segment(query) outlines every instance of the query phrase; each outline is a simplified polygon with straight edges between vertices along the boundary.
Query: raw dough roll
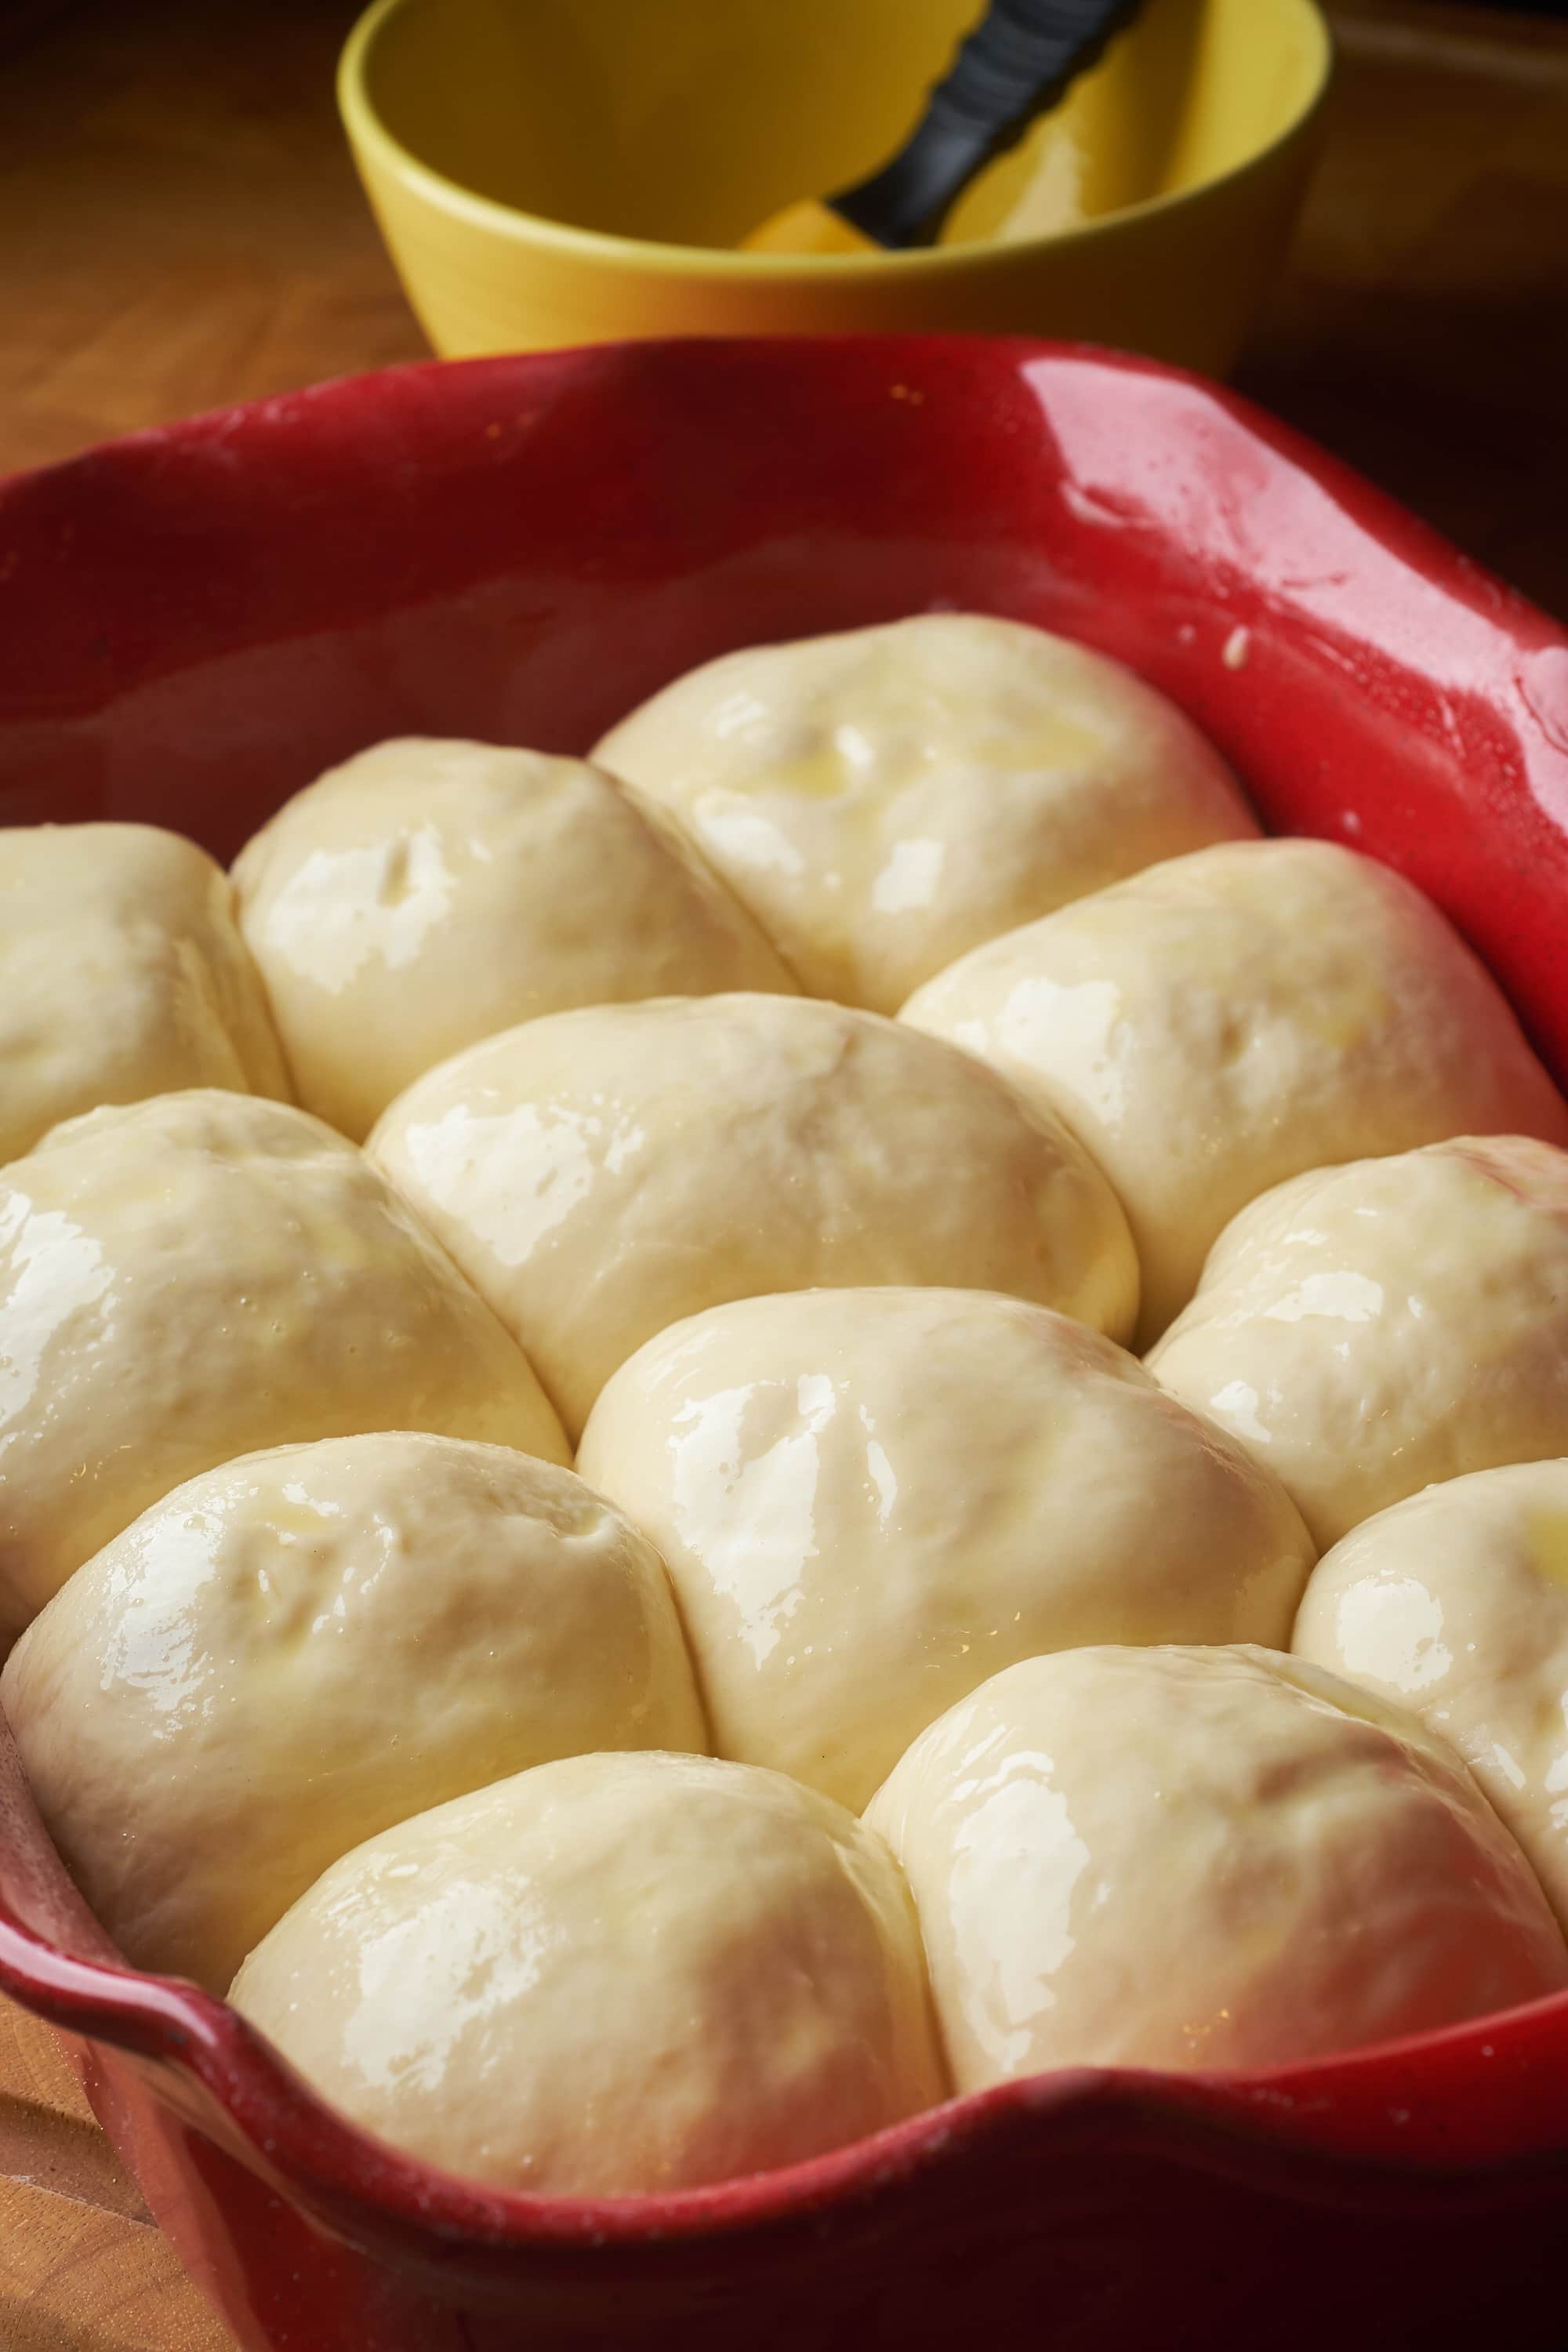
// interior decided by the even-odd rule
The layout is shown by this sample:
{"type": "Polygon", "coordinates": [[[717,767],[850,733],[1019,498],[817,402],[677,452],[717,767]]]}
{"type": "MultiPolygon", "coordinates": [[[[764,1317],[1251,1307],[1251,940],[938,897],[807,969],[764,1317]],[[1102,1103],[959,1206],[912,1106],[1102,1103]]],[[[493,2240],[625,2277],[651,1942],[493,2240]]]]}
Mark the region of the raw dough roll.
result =
{"type": "Polygon", "coordinates": [[[686,1756],[587,1756],[543,1766],[390,1830],[334,1864],[250,1956],[231,1997],[318,2088],[363,2125],[426,2159],[508,2189],[580,2195],[678,2190],[791,2163],[861,2137],[945,2096],[918,1931],[908,1893],[883,1843],[838,1807],[774,1773],[686,1756]]]}
{"type": "Polygon", "coordinates": [[[1134,1359],[1098,1334],[1043,1308],[990,1292],[889,1288],[810,1292],[731,1303],[681,1323],[648,1343],[610,1380],[585,1428],[579,1466],[652,1538],[671,1570],[721,1753],[783,1769],[852,1806],[862,1807],[920,1729],[1001,1666],[1030,1654],[1096,1642],[1286,1640],[1314,1551],[1300,1517],[1274,1476],[1162,1392],[1134,1359]]]}
{"type": "Polygon", "coordinates": [[[1235,1218],[1214,1247],[1196,1297],[1147,1359],[1163,1387],[1232,1432],[1282,1478],[1323,1549],[1363,1519],[1433,1482],[1482,1468],[1568,1453],[1568,1153],[1530,1139],[1464,1137],[1403,1155],[1306,1174],[1264,1196],[1235,1218]]]}
{"type": "Polygon", "coordinates": [[[579,761],[468,741],[400,738],[364,751],[294,796],[241,853],[233,868],[245,934],[262,971],[301,1102],[358,1140],[408,1083],[462,1047],[528,1018],[584,1004],[746,988],[793,993],[795,982],[743,908],[660,811],[597,769],[579,761]]]}
{"type": "Polygon", "coordinates": [[[961,2092],[1051,2067],[1079,2065],[1251,2070],[1300,2062],[1452,2023],[1568,1987],[1568,1948],[1527,1863],[1458,1760],[1415,1720],[1303,1662],[1253,1648],[1085,1649],[1026,1662],[1002,1672],[922,1734],[867,1811],[903,1863],[919,1910],[949,2063],[961,2092]]]}
{"type": "Polygon", "coordinates": [[[0,1166],[31,1150],[52,1126],[102,1105],[127,1103],[181,1088],[211,1087],[287,1097],[289,1086],[259,980],[236,927],[226,875],[195,843],[154,827],[126,823],[0,828],[0,1166]]]}
{"type": "Polygon", "coordinates": [[[976,615],[932,614],[815,639],[734,652],[680,678],[618,723],[594,757],[673,808],[814,993],[892,1013],[918,984],[978,943],[1158,860],[1258,830],[1224,761],[1173,705],[1123,667],[1079,645],[1019,623],[976,615]]]}
{"type": "Polygon", "coordinates": [[[878,1283],[963,1284],[1026,1296],[1123,1337],[1136,1314],[1136,1266],[1124,1217],[1103,1177],[1077,1141],[973,1057],[887,1021],[824,1002],[733,994],[579,1011],[532,1023],[470,1049],[416,1084],[380,1121],[368,1149],[528,1349],[574,1437],[606,1379],[642,1342],[680,1318],[730,1299],[813,1286],[878,1283]]]}
{"type": "Polygon", "coordinates": [[[557,1421],[521,1351],[397,1196],[355,1150],[306,1112],[255,1097],[203,1089],[96,1111],[55,1129],[39,1149],[0,1172],[0,1636],[12,1637],[83,1561],[177,1484],[233,1457],[275,1444],[402,1426],[509,1444],[552,1461],[570,1458],[557,1421]]]}
{"type": "Polygon", "coordinates": [[[1568,1925],[1568,1458],[1487,1469],[1435,1486],[1363,1523],[1324,1557],[1307,1587],[1292,1638],[1294,1651],[1407,1706],[1463,1755],[1480,1785],[1529,1857],[1561,1921],[1568,1925]]]}
{"type": "Polygon", "coordinates": [[[189,1976],[222,1994],[246,1955],[327,1865],[375,1832],[446,1800],[562,1755],[625,1748],[705,1749],[707,1737],[665,1569],[647,1539],[570,1472],[504,1448],[423,1433],[394,1433],[327,1440],[246,1456],[174,1489],[77,1571],[22,1636],[0,1677],[0,1695],[44,1822],[92,1907],[135,1966],[189,1976]]]}
{"type": "Polygon", "coordinates": [[[1227,1220],[1258,1194],[1308,1169],[1410,1149],[1458,1134],[1524,1133],[1568,1145],[1568,1108],[1528,1045],[1502,993],[1439,911],[1413,886],[1369,858],[1331,843],[1279,840],[1228,844],[1163,864],[975,950],[916,992],[902,1018],[980,1055],[1075,1129],[1115,1184],[1131,1223],[1142,1274],[1140,1343],[1149,1346],[1194,1292],[1208,1250],[1227,1220]]]}

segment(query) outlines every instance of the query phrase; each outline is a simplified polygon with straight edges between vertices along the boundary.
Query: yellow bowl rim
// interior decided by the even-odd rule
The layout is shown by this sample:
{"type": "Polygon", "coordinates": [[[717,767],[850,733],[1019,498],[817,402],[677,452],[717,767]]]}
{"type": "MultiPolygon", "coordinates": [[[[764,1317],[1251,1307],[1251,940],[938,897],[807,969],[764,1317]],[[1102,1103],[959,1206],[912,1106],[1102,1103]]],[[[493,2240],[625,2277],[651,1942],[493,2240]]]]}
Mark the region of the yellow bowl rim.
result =
{"type": "Polygon", "coordinates": [[[1176,213],[1243,179],[1300,136],[1322,105],[1334,66],[1334,37],[1318,0],[1279,0],[1295,8],[1316,38],[1318,51],[1312,80],[1301,106],[1275,137],[1226,171],[1178,193],[1150,197],[1068,229],[1007,242],[989,238],[953,246],[847,254],[802,256],[672,243],[585,228],[517,208],[466,187],[421,160],[387,129],[369,98],[365,77],[369,52],[388,19],[419,0],[374,0],[352,28],[341,55],[337,76],[337,105],[352,146],[373,151],[380,166],[416,188],[427,203],[476,226],[596,263],[759,283],[821,280],[887,271],[936,276],[1119,235],[1124,225],[1162,213],[1176,213]]]}

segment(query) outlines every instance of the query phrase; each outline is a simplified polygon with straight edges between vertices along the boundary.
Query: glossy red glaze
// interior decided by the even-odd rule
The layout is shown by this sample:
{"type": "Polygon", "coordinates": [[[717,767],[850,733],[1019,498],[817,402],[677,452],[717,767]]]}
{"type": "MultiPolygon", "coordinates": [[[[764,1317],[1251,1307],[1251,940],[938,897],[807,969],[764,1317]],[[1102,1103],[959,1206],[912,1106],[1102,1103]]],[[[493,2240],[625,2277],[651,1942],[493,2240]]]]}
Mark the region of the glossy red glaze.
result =
{"type": "MultiPolygon", "coordinates": [[[[655,344],[395,372],[144,435],[0,488],[0,822],[115,814],[174,824],[226,856],[278,802],[334,758],[395,730],[455,731],[575,751],[668,676],[727,647],[951,604],[1041,620],[1121,656],[1176,697],[1235,760],[1273,824],[1353,841],[1421,881],[1492,962],[1561,1077],[1568,1077],[1568,636],[1342,468],[1225,394],[1145,362],[1004,341],[655,344]]],[[[93,2102],[188,2264],[253,2352],[510,2352],[513,2347],[840,2347],[959,2342],[983,2331],[1066,2350],[1310,2344],[1555,2347],[1568,2335],[1554,2242],[1568,2208],[1568,1999],[1350,2059],[1249,2079],[1071,2073],[967,2099],[813,2165],[694,2195],[588,2205],[494,2195],[402,2158],[330,2113],[225,2006],[186,1986],[126,1971],[69,1887],[0,1744],[0,1985],[73,2033],[93,2102]]]]}

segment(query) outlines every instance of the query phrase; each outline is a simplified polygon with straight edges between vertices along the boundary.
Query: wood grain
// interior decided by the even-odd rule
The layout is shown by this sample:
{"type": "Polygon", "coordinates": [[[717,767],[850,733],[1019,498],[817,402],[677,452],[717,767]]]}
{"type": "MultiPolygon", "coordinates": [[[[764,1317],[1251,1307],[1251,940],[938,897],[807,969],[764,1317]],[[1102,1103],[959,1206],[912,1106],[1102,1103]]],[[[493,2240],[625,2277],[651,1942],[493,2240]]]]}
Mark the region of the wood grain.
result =
{"type": "Polygon", "coordinates": [[[337,125],[332,89],[334,58],[357,9],[353,0],[268,0],[256,7],[216,7],[191,0],[144,0],[134,8],[106,1],[77,9],[9,57],[0,84],[0,472],[47,461],[117,432],[311,381],[426,354],[364,205],[337,125]]]}
{"type": "MultiPolygon", "coordinates": [[[[331,97],[331,65],[358,0],[272,0],[252,10],[181,0],[51,8],[36,0],[31,37],[8,47],[0,91],[0,472],[58,458],[112,433],[423,353],[342,147],[331,97]]],[[[1568,26],[1542,19],[1405,0],[1337,0],[1341,63],[1327,152],[1289,270],[1239,375],[1243,388],[1359,465],[1526,592],[1568,615],[1568,435],[1561,429],[1568,360],[1568,26]]],[[[45,2029],[0,2003],[0,2352],[221,2352],[230,2340],[184,2279],[90,2117],[62,2054],[45,2029]]]]}
{"type": "Polygon", "coordinates": [[[233,2341],[178,2266],[153,2224],[116,2216],[28,2182],[7,2183],[0,2213],[0,2333],[6,2352],[225,2352],[233,2341]]]}
{"type": "Polygon", "coordinates": [[[4,2352],[228,2352],[232,2340],[182,2271],[151,2221],[139,2191],[98,2129],[62,2047],[48,2028],[8,2004],[0,2001],[0,2346],[4,2352]]]}

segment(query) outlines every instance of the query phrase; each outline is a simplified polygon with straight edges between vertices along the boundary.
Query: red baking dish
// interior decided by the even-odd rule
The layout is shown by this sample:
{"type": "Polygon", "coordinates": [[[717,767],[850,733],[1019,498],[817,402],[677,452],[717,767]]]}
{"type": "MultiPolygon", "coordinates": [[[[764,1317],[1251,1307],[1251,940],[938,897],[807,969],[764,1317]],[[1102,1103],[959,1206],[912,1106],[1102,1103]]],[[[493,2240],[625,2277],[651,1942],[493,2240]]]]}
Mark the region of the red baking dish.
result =
{"type": "MultiPolygon", "coordinates": [[[[1180,700],[1236,761],[1274,826],[1350,840],[1415,877],[1489,959],[1560,1078],[1568,1078],[1568,636],[1343,468],[1220,390],[1154,366],[1088,350],[995,340],[659,343],[387,373],[143,435],[0,488],[0,822],[118,815],[179,826],[226,856],[275,804],[331,761],[394,731],[458,732],[574,751],[671,674],[731,646],[952,605],[1037,619],[1121,656],[1180,700]]],[[[853,2347],[1007,2340],[1078,2352],[1146,2347],[1557,2347],[1568,2339],[1558,2244],[1568,2212],[1568,1998],[1341,2061],[1251,2078],[1071,2072],[973,2096],[808,2166],[694,2194],[595,2204],[497,2195],[400,2158],[330,2113],[224,2005],[184,1984],[128,1972],[72,1891],[31,1809],[8,1743],[0,1756],[0,1986],[68,2032],[95,2107],[184,2259],[251,2352],[498,2352],[521,2347],[853,2347]]]]}

